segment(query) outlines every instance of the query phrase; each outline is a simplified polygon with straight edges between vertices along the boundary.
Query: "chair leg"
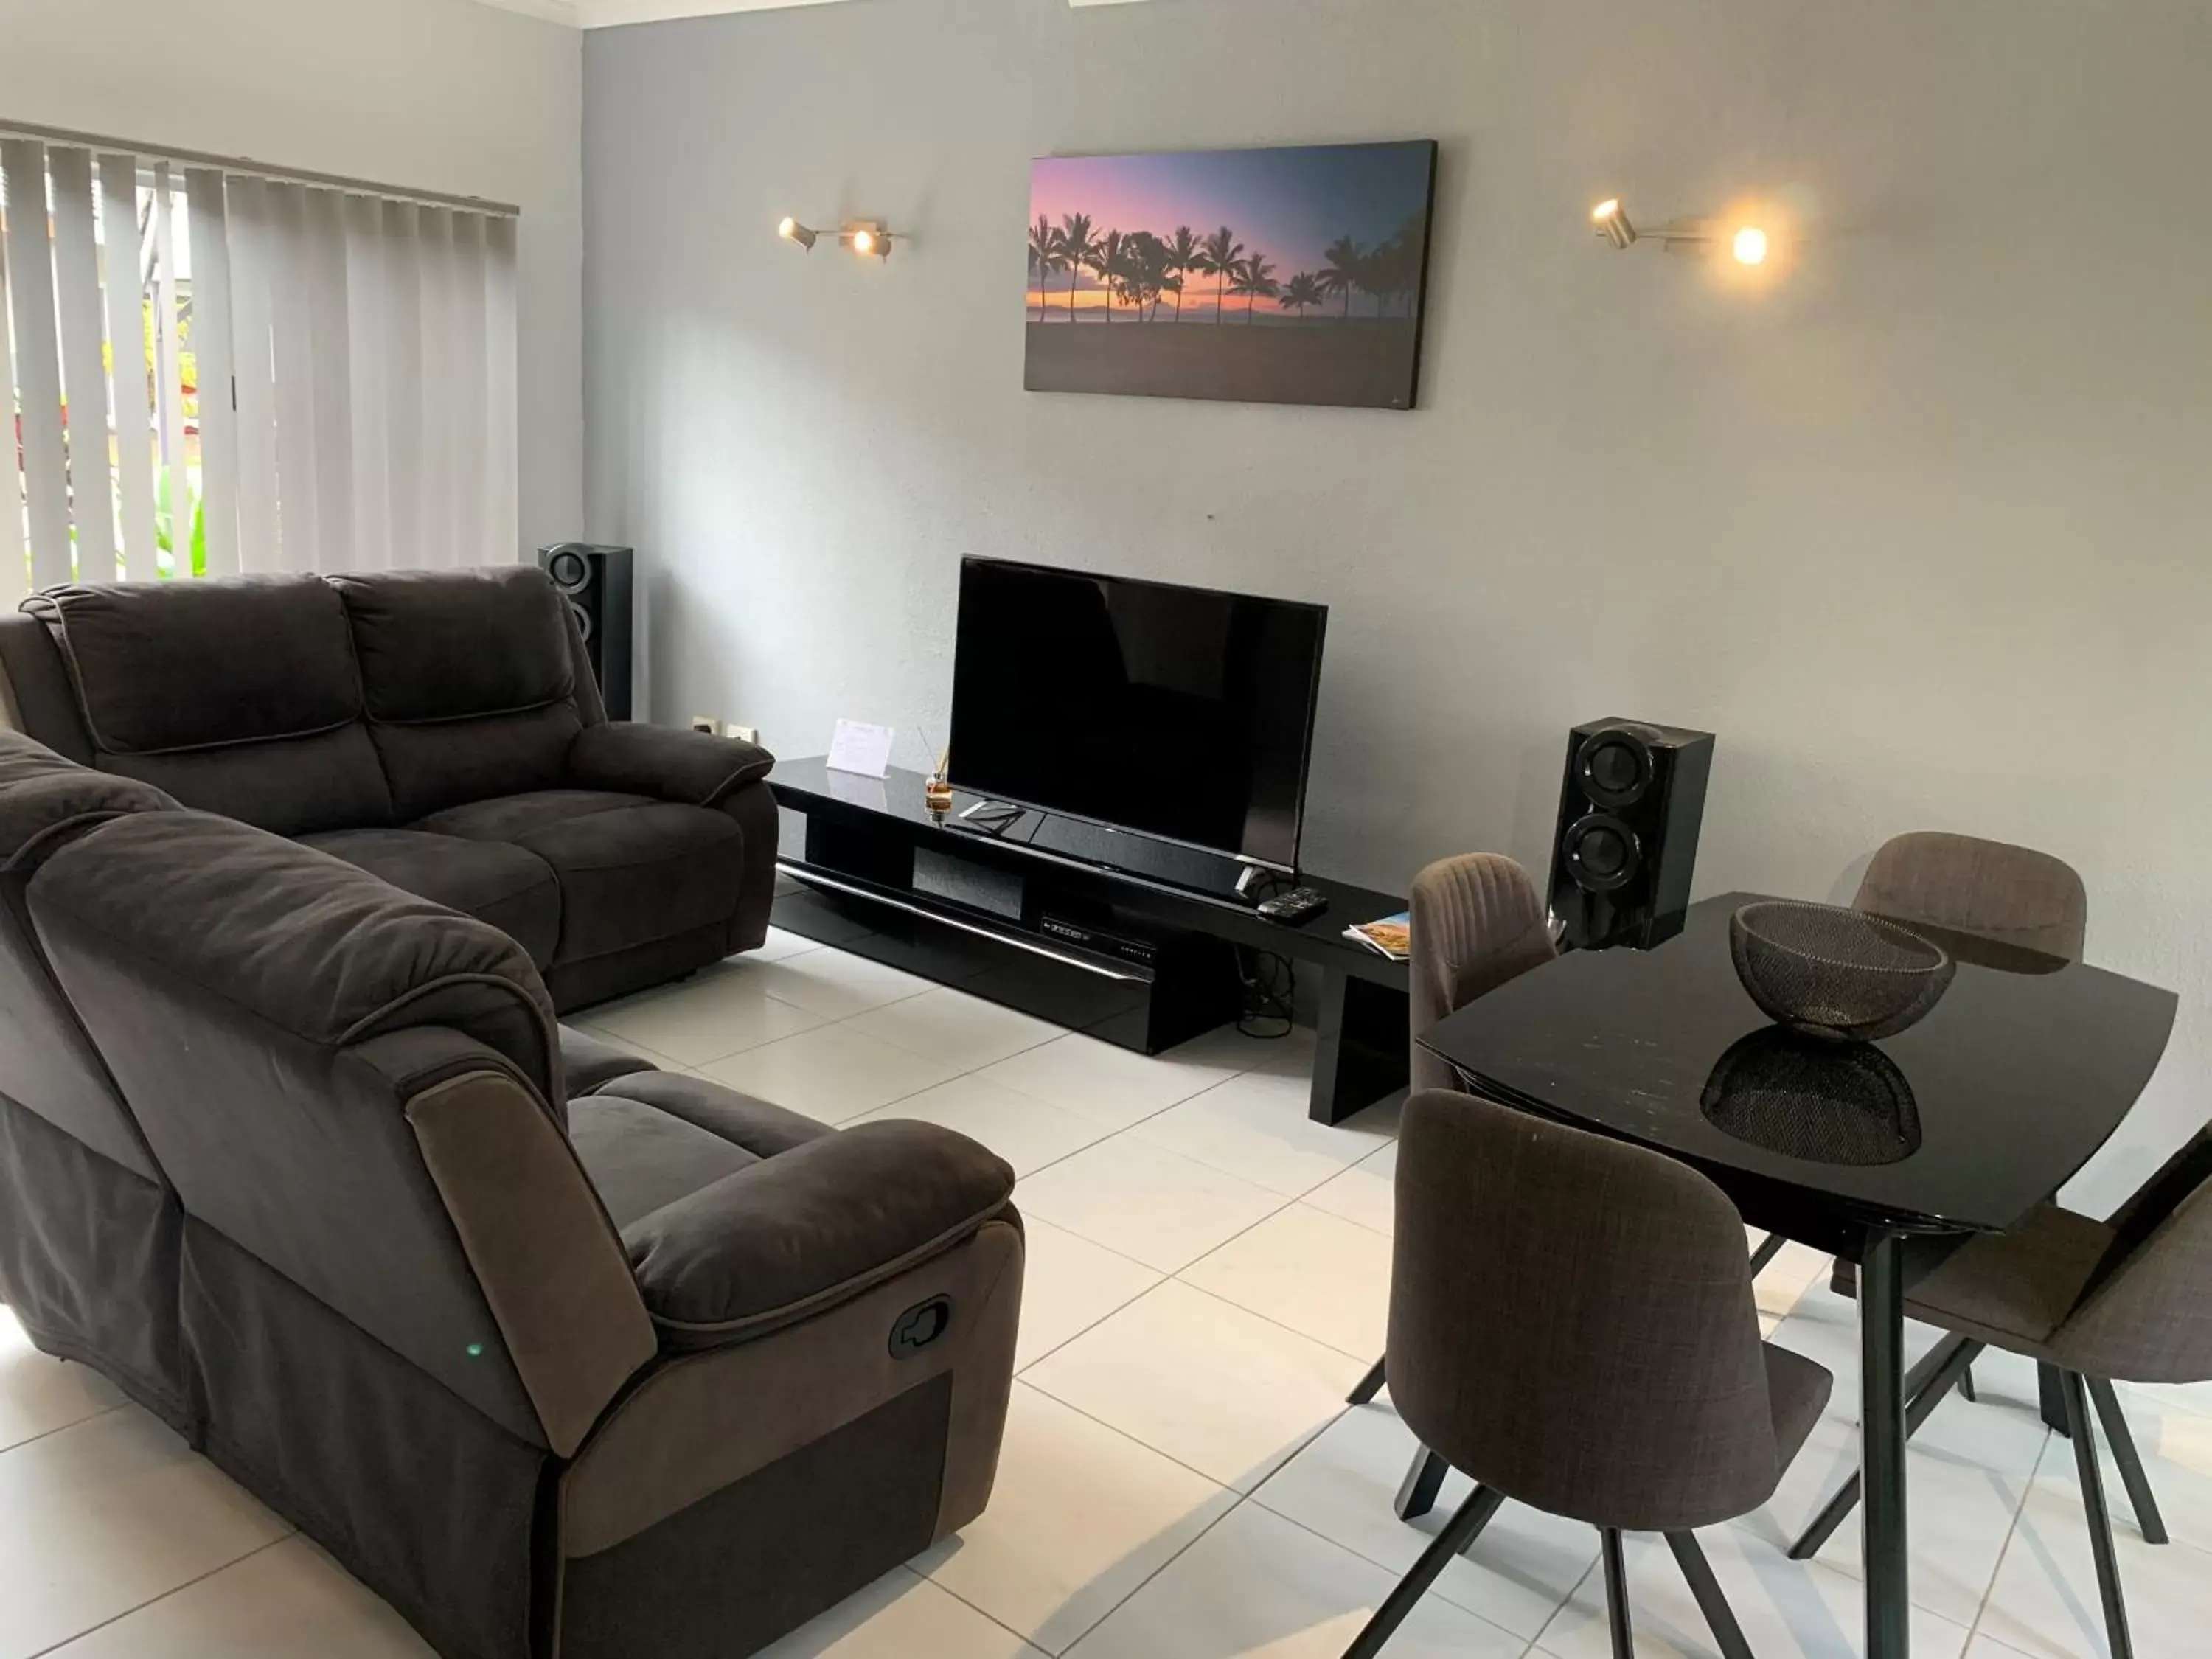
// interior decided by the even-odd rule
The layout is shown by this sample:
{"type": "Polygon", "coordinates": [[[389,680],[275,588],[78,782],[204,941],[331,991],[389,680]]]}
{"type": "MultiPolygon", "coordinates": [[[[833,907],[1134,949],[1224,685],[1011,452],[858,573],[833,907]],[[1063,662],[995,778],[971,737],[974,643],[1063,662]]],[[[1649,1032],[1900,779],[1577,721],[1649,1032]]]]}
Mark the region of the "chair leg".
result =
{"type": "Polygon", "coordinates": [[[1962,1397],[1969,1403],[1978,1403],[1971,1364],[1962,1375],[1959,1385],[1959,1390],[1962,1397]]]}
{"type": "MultiPolygon", "coordinates": [[[[1907,1377],[1908,1400],[1905,1426],[1908,1437],[1920,1427],[1935,1407],[1960,1381],[1985,1344],[1954,1335],[1937,1346],[1907,1377]]],[[[1854,1473],[1790,1547],[1789,1553],[1792,1559],[1808,1559],[1818,1552],[1857,1505],[1861,1492],[1861,1476],[1854,1473]]]]}
{"type": "Polygon", "coordinates": [[[1385,1382],[1386,1358],[1379,1358],[1348,1396],[1346,1403],[1352,1406],[1364,1406],[1371,1402],[1385,1382]]]}
{"type": "Polygon", "coordinates": [[[1633,1659],[1633,1639],[1621,1532],[1615,1528],[1602,1528],[1601,1534],[1612,1659],[1633,1659]]]}
{"type": "Polygon", "coordinates": [[[2142,1536],[2152,1545],[2165,1545],[2170,1540],[2153,1492],[2113,1387],[2108,1380],[2087,1378],[2086,1387],[2118,1467],[2142,1536]]]}
{"type": "Polygon", "coordinates": [[[1753,1659],[1751,1649],[1693,1533],[1684,1531],[1665,1534],[1667,1540],[1701,1611],[1713,1633],[1723,1659],[1753,1659]]]}
{"type": "Polygon", "coordinates": [[[2132,1650],[2112,1532],[2095,1444],[2089,1425],[2089,1407],[2084,1379],[2075,1372],[2061,1373],[2061,1385],[2069,1436],[2072,1441],[2106,1625],[2111,1659],[2132,1659],[2132,1650]]]}
{"type": "Polygon", "coordinates": [[[1342,1659],[1374,1659],[1451,1559],[1474,1541],[1502,1504],[1502,1494],[1479,1486],[1443,1528],[1405,1577],[1395,1587],[1346,1650],[1342,1659]]]}
{"type": "Polygon", "coordinates": [[[1401,1521],[1412,1521],[1431,1511],[1449,1467],[1438,1455],[1423,1447],[1418,1448],[1394,1502],[1394,1510],[1401,1521]]]}
{"type": "Polygon", "coordinates": [[[1755,1278],[1771,1262],[1788,1242],[1781,1234],[1770,1234],[1757,1248],[1752,1255],[1750,1264],[1752,1274],[1755,1278]]]}

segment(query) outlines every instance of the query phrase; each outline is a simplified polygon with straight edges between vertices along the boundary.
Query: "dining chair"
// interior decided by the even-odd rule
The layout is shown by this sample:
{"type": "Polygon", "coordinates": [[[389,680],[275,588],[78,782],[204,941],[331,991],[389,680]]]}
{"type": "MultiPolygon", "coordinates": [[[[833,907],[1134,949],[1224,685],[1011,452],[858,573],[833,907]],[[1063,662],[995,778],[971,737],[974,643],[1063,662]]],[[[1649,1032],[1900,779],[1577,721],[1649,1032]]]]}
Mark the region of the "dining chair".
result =
{"type": "Polygon", "coordinates": [[[1479,1484],[1349,1647],[1344,1659],[1373,1659],[1452,1557],[1472,1545],[1504,1502],[1516,1501],[1599,1529],[1613,1659],[1633,1656],[1622,1538],[1626,1530],[1663,1534],[1726,1659],[1748,1659],[1749,1647],[1692,1531],[1734,1519],[1767,1502],[1827,1402],[1832,1379],[1819,1364],[1762,1341],[1740,1214],[1706,1176],[1663,1154],[1466,1095],[1424,1089],[1408,1100],[1401,1124],[1388,1352],[1394,1401],[1417,1436],[1479,1484]]]}
{"type": "MultiPolygon", "coordinates": [[[[1409,901],[1410,1079],[1414,1089],[1456,1087],[1451,1066],[1421,1046],[1420,1036],[1444,1017],[1514,977],[1553,959],[1557,953],[1546,908],[1526,868],[1509,856],[1469,853],[1426,866],[1413,879],[1409,901]]],[[[1409,1519],[1429,1511],[1447,1471],[1444,1462],[1425,1449],[1416,1455],[1395,1502],[1399,1516],[1409,1519]]],[[[1348,1397],[1348,1404],[1365,1405],[1384,1383],[1387,1359],[1378,1359],[1348,1397]]]]}
{"type": "MultiPolygon", "coordinates": [[[[1919,831],[1896,836],[1876,851],[1853,902],[1857,909],[2078,962],[2083,956],[2087,915],[2087,887],[2073,867],[2052,855],[2025,847],[1948,832],[1919,831]]],[[[1976,1397],[1971,1364],[1960,1374],[1957,1388],[1970,1402],[1976,1397]]],[[[2128,1431],[2114,1407],[2115,1432],[2124,1438],[2128,1431]]],[[[2056,1425],[2059,1412],[2046,1412],[2056,1425]]]]}
{"type": "MultiPolygon", "coordinates": [[[[2212,1127],[2189,1143],[2110,1220],[2100,1222],[2048,1204],[2014,1234],[1972,1238],[1907,1291],[1905,1314],[1949,1333],[1906,1379],[1906,1433],[1916,1431],[1985,1346],[2021,1354],[2057,1370],[2089,1533],[2112,1659],[2130,1659],[2132,1652],[2112,1527],[2090,1418],[2093,1403],[2146,1541],[2168,1541],[2141,1462],[2122,1418],[2113,1382],[2188,1383],[2212,1380],[2212,1305],[2201,1289],[2212,1275],[2212,1127]]],[[[1790,1548],[1794,1559],[1815,1553],[1857,1504],[1856,1477],[1844,1485],[1790,1548]]],[[[1854,1276],[1839,1263],[1837,1288],[1851,1294],[1854,1276]]]]}

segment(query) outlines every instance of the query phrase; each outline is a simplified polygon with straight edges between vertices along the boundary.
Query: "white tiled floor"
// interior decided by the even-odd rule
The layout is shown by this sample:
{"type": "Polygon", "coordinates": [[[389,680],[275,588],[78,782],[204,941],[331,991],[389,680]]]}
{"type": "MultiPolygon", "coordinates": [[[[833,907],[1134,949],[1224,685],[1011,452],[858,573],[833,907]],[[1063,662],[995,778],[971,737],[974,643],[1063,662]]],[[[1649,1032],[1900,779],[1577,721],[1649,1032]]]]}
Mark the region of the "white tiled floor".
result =
{"type": "MultiPolygon", "coordinates": [[[[1149,1060],[780,933],[763,951],[588,1017],[612,1041],[830,1121],[916,1115],[975,1133],[1017,1165],[1030,1252],[1017,1382],[994,1502],[980,1522],[770,1650],[781,1659],[1334,1659],[1466,1489],[1457,1475],[1421,1526],[1399,1524],[1389,1508],[1413,1442],[1387,1404],[1347,1410],[1341,1398],[1380,1348],[1387,1295],[1395,1120],[1380,1111],[1327,1130],[1303,1115],[1311,1034],[1270,1044],[1221,1031],[1149,1060]]],[[[0,1659],[425,1659],[428,1650],[381,1603],[94,1376],[32,1352],[0,1310],[0,1659]]],[[[1916,1659],[2104,1659],[2104,1638],[2070,1450],[2037,1422],[2032,1366],[1990,1354],[1976,1368],[1983,1403],[1945,1402],[1911,1449],[1916,1659]]],[[[1859,1549],[1848,1525],[1812,1565],[1788,1561],[1785,1543],[1854,1463],[1855,1313],[1826,1289],[1824,1259],[1792,1246],[1760,1278],[1762,1325],[1838,1373],[1829,1414],[1767,1508],[1703,1536],[1759,1659],[1843,1659],[1859,1651],[1859,1549]]],[[[1509,1504],[1468,1558],[1453,1561],[1389,1649],[1389,1659],[1601,1659],[1607,1650],[1594,1533],[1509,1504]]],[[[2175,1542],[2147,1547],[2108,1471],[2138,1655],[2160,1659],[2212,1653],[2212,1390],[2122,1390],[2175,1542]]],[[[1631,1543],[1635,1627],[1643,1659],[1711,1659],[1712,1642],[1662,1544],[1631,1543]]]]}

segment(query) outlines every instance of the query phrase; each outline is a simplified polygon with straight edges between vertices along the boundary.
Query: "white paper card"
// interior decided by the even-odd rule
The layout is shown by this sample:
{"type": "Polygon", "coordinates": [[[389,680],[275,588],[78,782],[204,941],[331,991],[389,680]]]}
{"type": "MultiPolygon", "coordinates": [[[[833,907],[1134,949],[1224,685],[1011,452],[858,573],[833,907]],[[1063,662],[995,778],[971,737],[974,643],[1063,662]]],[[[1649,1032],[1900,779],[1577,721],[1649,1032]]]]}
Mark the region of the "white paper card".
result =
{"type": "Polygon", "coordinates": [[[892,727],[842,720],[837,720],[827,765],[831,769],[881,780],[886,775],[894,735],[892,727]]]}

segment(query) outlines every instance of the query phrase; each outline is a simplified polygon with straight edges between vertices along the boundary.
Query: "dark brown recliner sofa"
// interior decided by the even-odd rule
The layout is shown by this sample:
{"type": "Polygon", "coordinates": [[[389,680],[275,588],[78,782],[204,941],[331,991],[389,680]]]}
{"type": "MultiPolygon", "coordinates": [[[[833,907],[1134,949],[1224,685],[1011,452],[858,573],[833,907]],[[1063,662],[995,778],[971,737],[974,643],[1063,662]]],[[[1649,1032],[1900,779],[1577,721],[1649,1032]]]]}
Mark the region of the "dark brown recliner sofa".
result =
{"type": "Polygon", "coordinates": [[[774,758],[754,745],[684,731],[608,721],[568,606],[536,568],[503,568],[69,586],[35,595],[0,623],[0,725],[11,724],[70,760],[155,786],[181,803],[303,841],[415,893],[491,922],[521,945],[563,1012],[673,978],[763,942],[773,896],[777,816],[765,779],[774,758]]]}
{"type": "MultiPolygon", "coordinates": [[[[321,853],[228,819],[153,804],[120,817],[87,813],[23,884],[21,912],[178,1206],[173,1239],[176,1328],[198,1445],[398,1607],[447,1659],[740,1659],[979,1515],[992,1488],[1010,1385],[1024,1254],[1009,1168],[972,1140],[928,1124],[883,1122],[841,1132],[704,1082],[562,1037],[542,980],[513,938],[321,853]]],[[[117,1215],[106,1240],[112,1255],[155,1218],[117,1215]]]]}
{"type": "Polygon", "coordinates": [[[189,1432],[192,1419],[177,1328],[176,1296],[182,1212],[178,1199],[37,945],[25,904],[26,885],[47,857],[95,826],[127,813],[175,811],[175,804],[149,786],[75,766],[21,735],[0,730],[0,1294],[40,1350],[95,1367],[170,1425],[189,1432]]]}

